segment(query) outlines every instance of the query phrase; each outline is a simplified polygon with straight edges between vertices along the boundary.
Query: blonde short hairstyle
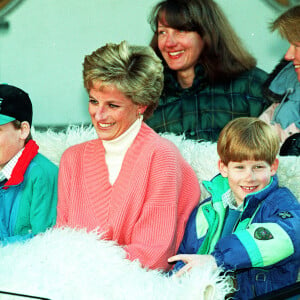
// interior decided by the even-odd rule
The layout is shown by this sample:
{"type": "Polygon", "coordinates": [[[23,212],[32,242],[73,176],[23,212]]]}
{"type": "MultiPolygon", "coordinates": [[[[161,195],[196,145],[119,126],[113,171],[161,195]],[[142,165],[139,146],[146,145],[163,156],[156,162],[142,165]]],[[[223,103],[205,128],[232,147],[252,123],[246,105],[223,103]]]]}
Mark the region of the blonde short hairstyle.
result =
{"type": "Polygon", "coordinates": [[[273,31],[278,30],[280,34],[283,38],[287,40],[291,43],[298,42],[300,42],[300,4],[289,9],[282,14],[270,24],[270,28],[272,32],[273,31]]]}
{"type": "Polygon", "coordinates": [[[250,117],[243,117],[241,118],[237,118],[229,122],[223,129],[220,134],[217,145],[217,150],[221,161],[226,165],[231,161],[240,162],[244,160],[266,161],[271,166],[274,162],[279,150],[279,145],[280,145],[278,136],[274,130],[266,123],[258,118],[250,117]]]}
{"type": "Polygon", "coordinates": [[[163,66],[160,60],[150,46],[141,46],[129,45],[125,40],[119,44],[110,43],[96,50],[89,55],[85,56],[83,67],[83,72],[84,86],[88,91],[93,87],[94,83],[101,82],[101,85],[113,85],[127,97],[131,99],[134,104],[148,106],[144,113],[144,119],[150,117],[158,104],[160,95],[163,88],[163,66]]]}

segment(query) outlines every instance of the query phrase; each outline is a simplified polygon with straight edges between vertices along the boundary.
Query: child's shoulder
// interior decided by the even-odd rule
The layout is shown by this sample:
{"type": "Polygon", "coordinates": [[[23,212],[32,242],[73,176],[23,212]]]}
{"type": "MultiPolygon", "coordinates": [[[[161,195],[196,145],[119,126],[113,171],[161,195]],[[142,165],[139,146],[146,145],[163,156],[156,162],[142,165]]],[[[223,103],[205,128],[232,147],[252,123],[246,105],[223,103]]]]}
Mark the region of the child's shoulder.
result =
{"type": "Polygon", "coordinates": [[[58,170],[58,166],[56,165],[50,160],[47,157],[40,153],[38,153],[33,159],[30,165],[29,166],[29,170],[30,176],[33,176],[34,174],[37,176],[46,176],[47,174],[52,176],[57,176],[58,170]]]}
{"type": "MultiPolygon", "coordinates": [[[[287,201],[295,202],[300,205],[299,201],[293,193],[288,187],[282,186],[275,190],[274,193],[274,199],[276,199],[278,195],[280,198],[279,200],[285,199],[285,201],[283,202],[287,203],[287,201]]],[[[282,202],[281,200],[280,202],[282,202]]]]}
{"type": "Polygon", "coordinates": [[[265,206],[269,207],[271,209],[285,209],[289,210],[293,209],[300,210],[300,205],[299,201],[289,188],[285,187],[277,187],[279,188],[273,190],[269,193],[264,201],[265,206]]]}

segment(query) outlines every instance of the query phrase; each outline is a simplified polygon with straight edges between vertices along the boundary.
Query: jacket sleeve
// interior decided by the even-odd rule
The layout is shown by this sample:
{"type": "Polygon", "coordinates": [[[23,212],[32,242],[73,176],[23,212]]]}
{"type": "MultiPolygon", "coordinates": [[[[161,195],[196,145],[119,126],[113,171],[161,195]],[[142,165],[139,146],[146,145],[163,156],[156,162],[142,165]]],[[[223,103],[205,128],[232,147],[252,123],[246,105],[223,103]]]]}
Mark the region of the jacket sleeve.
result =
{"type": "Polygon", "coordinates": [[[300,225],[300,215],[299,204],[296,203],[288,209],[278,207],[270,212],[263,210],[258,213],[263,215],[264,222],[253,223],[245,229],[237,231],[233,234],[220,240],[217,244],[213,253],[216,259],[218,265],[222,265],[227,270],[235,270],[245,268],[260,267],[264,267],[276,264],[284,263],[284,260],[288,258],[299,259],[300,255],[300,239],[299,235],[300,225]]]}
{"type": "Polygon", "coordinates": [[[57,193],[57,186],[58,168],[49,162],[49,168],[45,168],[41,174],[38,170],[33,170],[30,176],[35,179],[32,182],[32,197],[30,211],[30,222],[32,229],[32,234],[35,235],[46,230],[54,225],[56,220],[57,193]],[[39,172],[35,174],[35,171],[39,172]]]}
{"type": "Polygon", "coordinates": [[[40,176],[34,184],[36,184],[41,188],[35,189],[33,186],[33,194],[31,208],[31,219],[32,233],[35,235],[55,225],[56,219],[57,193],[57,184],[58,170],[55,166],[52,171],[46,174],[42,177],[40,176]]]}
{"type": "MultiPolygon", "coordinates": [[[[177,252],[177,254],[196,254],[203,240],[203,236],[200,240],[197,236],[196,223],[196,216],[199,208],[199,204],[192,212],[190,216],[186,227],[185,230],[184,236],[177,252]]],[[[177,261],[173,268],[173,272],[177,272],[180,269],[185,265],[185,263],[181,261],[177,261]]]]}
{"type": "Polygon", "coordinates": [[[4,243],[9,243],[17,241],[22,241],[32,237],[37,234],[45,231],[54,225],[56,220],[57,190],[57,178],[58,168],[53,164],[45,159],[42,164],[34,162],[30,167],[24,178],[24,188],[22,192],[21,199],[18,209],[18,215],[15,226],[14,236],[4,238],[4,243]]]}
{"type": "Polygon", "coordinates": [[[177,152],[167,150],[166,153],[154,153],[150,164],[149,175],[146,190],[145,201],[139,218],[133,229],[131,241],[125,248],[128,254],[128,258],[132,260],[139,258],[143,265],[152,269],[159,269],[168,270],[170,266],[167,261],[169,257],[175,255],[183,236],[185,227],[192,209],[196,206],[199,201],[200,195],[200,187],[196,175],[192,169],[177,152]]]}

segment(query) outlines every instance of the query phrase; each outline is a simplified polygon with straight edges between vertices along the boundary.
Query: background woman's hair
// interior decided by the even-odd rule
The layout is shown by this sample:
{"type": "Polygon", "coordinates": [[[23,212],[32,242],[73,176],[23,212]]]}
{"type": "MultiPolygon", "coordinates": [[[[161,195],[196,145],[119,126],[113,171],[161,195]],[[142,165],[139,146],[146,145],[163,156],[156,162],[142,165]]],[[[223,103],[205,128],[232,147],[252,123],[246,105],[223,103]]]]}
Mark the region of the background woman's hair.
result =
{"type": "Polygon", "coordinates": [[[296,42],[300,42],[300,5],[297,5],[286,11],[273,21],[270,25],[270,29],[272,32],[276,30],[278,30],[280,34],[283,38],[287,40],[291,43],[296,42]]]}
{"type": "Polygon", "coordinates": [[[199,63],[203,66],[210,81],[214,81],[230,79],[235,77],[244,71],[249,70],[256,66],[256,60],[244,47],[240,39],[235,32],[221,9],[217,3],[211,0],[164,0],[155,5],[150,14],[148,20],[154,33],[150,46],[160,55],[158,47],[157,25],[159,21],[172,28],[187,31],[195,31],[200,35],[204,42],[204,48],[199,58],[199,63]]]}

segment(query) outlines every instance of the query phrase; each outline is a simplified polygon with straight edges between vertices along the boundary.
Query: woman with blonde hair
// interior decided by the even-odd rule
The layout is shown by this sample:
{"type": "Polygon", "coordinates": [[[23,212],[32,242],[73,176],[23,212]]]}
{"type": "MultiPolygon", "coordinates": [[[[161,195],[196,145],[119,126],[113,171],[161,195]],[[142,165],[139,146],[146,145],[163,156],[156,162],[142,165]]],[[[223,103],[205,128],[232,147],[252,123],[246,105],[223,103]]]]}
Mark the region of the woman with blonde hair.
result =
{"type": "Polygon", "coordinates": [[[280,155],[291,155],[300,156],[300,4],[287,10],[274,20],[270,25],[271,32],[277,30],[282,37],[288,41],[290,45],[283,58],[276,66],[269,76],[264,86],[264,96],[274,103],[259,117],[263,120],[270,124],[276,131],[280,139],[281,143],[280,155]]]}
{"type": "Polygon", "coordinates": [[[167,261],[168,256],[175,254],[181,241],[189,214],[199,201],[200,189],[196,174],[184,159],[174,144],[161,137],[145,124],[143,120],[151,115],[157,104],[163,85],[163,68],[160,60],[150,47],[133,46],[124,41],[119,44],[108,44],[86,56],[83,65],[84,85],[89,95],[89,111],[93,125],[98,135],[97,139],[73,146],[66,150],[62,157],[59,169],[57,226],[68,226],[90,230],[98,229],[102,239],[115,241],[126,250],[128,259],[133,260],[138,259],[145,268],[168,270],[170,266],[167,261]]]}

